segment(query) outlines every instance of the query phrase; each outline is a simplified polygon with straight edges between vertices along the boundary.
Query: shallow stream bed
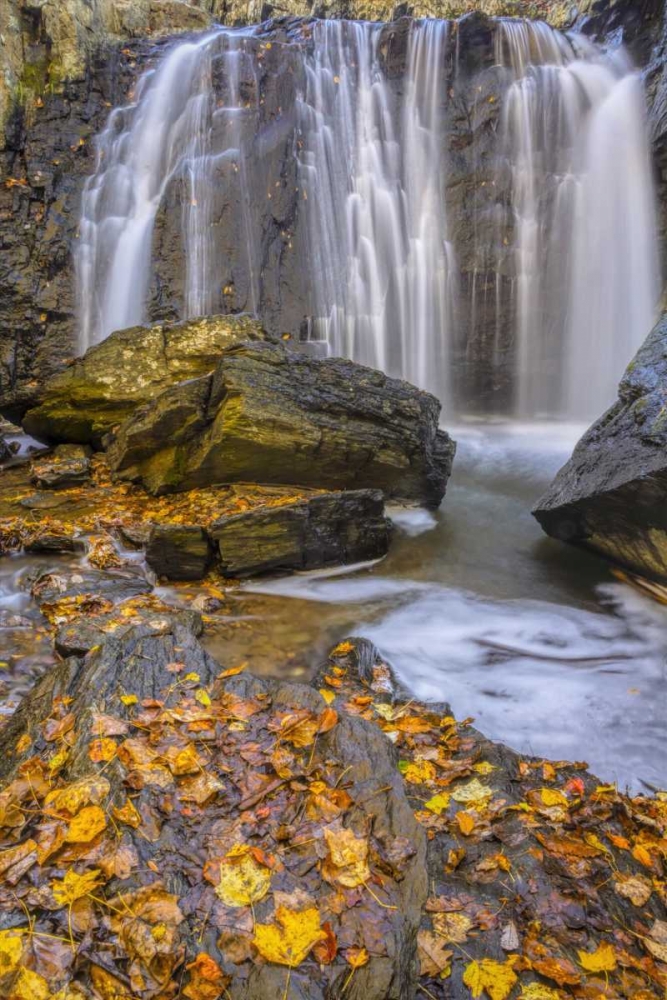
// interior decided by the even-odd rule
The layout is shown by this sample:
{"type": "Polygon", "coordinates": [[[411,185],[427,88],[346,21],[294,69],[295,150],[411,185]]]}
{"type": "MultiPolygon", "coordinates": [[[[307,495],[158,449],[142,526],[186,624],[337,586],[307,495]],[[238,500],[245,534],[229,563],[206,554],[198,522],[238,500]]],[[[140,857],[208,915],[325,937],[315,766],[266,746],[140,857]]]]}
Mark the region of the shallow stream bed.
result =
{"type": "MultiPolygon", "coordinates": [[[[417,697],[448,701],[457,717],[473,716],[484,733],[521,751],[551,758],[586,760],[599,778],[636,789],[667,785],[667,744],[664,721],[667,708],[667,609],[615,580],[601,559],[545,538],[529,509],[569,454],[581,428],[572,427],[468,424],[452,431],[460,444],[447,496],[439,512],[391,511],[397,529],[389,556],[373,565],[259,581],[224,591],[218,609],[207,616],[206,646],[226,668],[246,662],[252,672],[309,679],[334,643],[353,633],[373,640],[417,697]]],[[[44,555],[0,559],[0,713],[7,715],[27,688],[54,660],[45,624],[28,593],[30,576],[40,567],[52,570],[77,564],[78,559],[44,555]]],[[[198,584],[156,589],[168,602],[197,607],[217,588],[198,584]]]]}

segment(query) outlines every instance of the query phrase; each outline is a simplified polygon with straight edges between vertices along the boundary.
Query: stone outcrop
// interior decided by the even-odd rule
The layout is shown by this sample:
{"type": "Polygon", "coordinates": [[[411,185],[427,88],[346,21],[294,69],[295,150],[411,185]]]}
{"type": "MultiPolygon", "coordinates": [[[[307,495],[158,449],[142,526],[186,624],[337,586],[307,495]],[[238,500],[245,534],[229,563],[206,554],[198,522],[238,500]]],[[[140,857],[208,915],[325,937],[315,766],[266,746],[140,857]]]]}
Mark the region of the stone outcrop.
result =
{"type": "Polygon", "coordinates": [[[38,489],[67,489],[89,481],[91,473],[90,448],[81,445],[71,444],[64,444],[56,447],[52,453],[42,458],[34,460],[31,467],[31,480],[38,489]]]}
{"type": "Polygon", "coordinates": [[[136,408],[154,398],[175,382],[200,376],[214,368],[221,353],[227,347],[238,342],[264,339],[263,330],[257,322],[246,316],[221,316],[183,322],[170,326],[139,327],[117,332],[95,347],[47,383],[40,392],[39,404],[28,411],[23,420],[24,430],[40,440],[100,444],[105,434],[128,417],[136,408]]]}
{"type": "Polygon", "coordinates": [[[561,469],[553,483],[532,512],[548,534],[560,540],[585,546],[638,573],[663,581],[667,580],[667,317],[663,317],[651,334],[628,369],[620,385],[618,401],[591,427],[578,444],[570,461],[561,469]]]}
{"type": "Polygon", "coordinates": [[[443,498],[455,451],[455,443],[437,426],[441,406],[435,397],[374,370],[340,359],[315,359],[275,343],[241,344],[226,351],[212,376],[174,386],[134,413],[117,431],[107,449],[109,464],[116,476],[139,483],[156,495],[220,483],[255,482],[335,489],[379,489],[388,497],[438,506],[443,498]]]}
{"type": "Polygon", "coordinates": [[[181,581],[198,580],[205,576],[213,561],[213,550],[208,535],[201,526],[161,524],[153,526],[148,537],[145,554],[147,565],[160,577],[181,581]]]}

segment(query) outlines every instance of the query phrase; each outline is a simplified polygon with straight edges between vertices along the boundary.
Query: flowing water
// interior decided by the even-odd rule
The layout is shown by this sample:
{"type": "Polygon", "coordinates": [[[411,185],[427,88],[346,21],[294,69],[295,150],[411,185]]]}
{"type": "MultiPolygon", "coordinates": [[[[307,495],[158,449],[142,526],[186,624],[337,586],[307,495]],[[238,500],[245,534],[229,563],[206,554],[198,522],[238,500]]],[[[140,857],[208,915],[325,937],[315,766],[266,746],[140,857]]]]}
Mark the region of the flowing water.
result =
{"type": "MultiPolygon", "coordinates": [[[[499,192],[510,169],[511,238],[498,231],[494,245],[478,248],[483,258],[496,258],[498,344],[486,348],[494,365],[507,342],[514,357],[514,411],[521,419],[548,416],[589,419],[612,403],[620,374],[651,327],[658,295],[654,202],[641,80],[622,51],[605,52],[579,36],[565,36],[541,23],[504,20],[497,23],[496,59],[503,76],[502,108],[493,158],[499,192]],[[500,289],[509,269],[512,291],[509,309],[500,289]]],[[[332,355],[344,355],[401,376],[435,392],[451,412],[454,343],[460,307],[460,268],[448,221],[449,177],[453,25],[448,21],[426,20],[411,22],[401,85],[387,74],[382,48],[383,26],[364,22],[318,21],[300,52],[304,78],[297,88],[294,132],[301,196],[299,202],[311,312],[310,335],[332,355]]],[[[181,182],[183,287],[179,309],[184,318],[213,311],[218,302],[223,268],[215,240],[215,226],[220,224],[216,193],[224,163],[234,168],[241,248],[249,267],[249,307],[259,310],[260,222],[249,206],[262,195],[257,162],[262,152],[248,142],[258,122],[257,85],[250,100],[241,88],[241,67],[257,79],[259,56],[246,45],[253,32],[224,30],[175,45],[140,81],[133,104],[114,111],[98,142],[98,164],[84,191],[77,264],[81,351],[116,329],[146,321],[155,263],[151,250],[157,216],[176,180],[181,182]],[[213,78],[225,80],[223,96],[213,78]]],[[[476,400],[456,401],[459,409],[475,412],[476,400]]],[[[474,207],[466,226],[478,238],[474,207]]]]}

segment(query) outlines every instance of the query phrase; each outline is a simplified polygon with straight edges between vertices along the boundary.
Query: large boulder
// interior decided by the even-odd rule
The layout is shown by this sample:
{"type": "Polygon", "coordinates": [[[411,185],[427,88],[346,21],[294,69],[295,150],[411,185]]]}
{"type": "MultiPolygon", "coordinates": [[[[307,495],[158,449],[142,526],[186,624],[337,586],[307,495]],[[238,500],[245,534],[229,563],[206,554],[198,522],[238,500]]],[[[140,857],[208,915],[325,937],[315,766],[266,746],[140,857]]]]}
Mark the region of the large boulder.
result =
{"type": "Polygon", "coordinates": [[[344,359],[315,359],[278,343],[244,343],[225,351],[213,375],[173,387],[133,414],[118,430],[108,448],[109,465],[118,477],[143,484],[150,492],[158,495],[221,483],[254,482],[340,489],[380,488],[386,496],[436,506],[442,501],[455,452],[455,442],[437,426],[441,405],[435,397],[409,384],[344,359]]]}
{"type": "Polygon", "coordinates": [[[667,579],[667,316],[663,316],[627,370],[620,385],[618,401],[591,427],[578,444],[571,459],[560,471],[533,511],[534,515],[548,534],[560,540],[586,546],[641,574],[661,580],[667,579]]]}
{"type": "Polygon", "coordinates": [[[246,315],[208,317],[175,324],[132,328],[114,333],[61,373],[46,382],[36,406],[28,411],[23,420],[24,429],[39,440],[99,444],[105,434],[128,417],[135,408],[156,397],[168,387],[183,380],[196,378],[213,369],[224,349],[239,342],[264,339],[265,335],[259,323],[246,315]]]}

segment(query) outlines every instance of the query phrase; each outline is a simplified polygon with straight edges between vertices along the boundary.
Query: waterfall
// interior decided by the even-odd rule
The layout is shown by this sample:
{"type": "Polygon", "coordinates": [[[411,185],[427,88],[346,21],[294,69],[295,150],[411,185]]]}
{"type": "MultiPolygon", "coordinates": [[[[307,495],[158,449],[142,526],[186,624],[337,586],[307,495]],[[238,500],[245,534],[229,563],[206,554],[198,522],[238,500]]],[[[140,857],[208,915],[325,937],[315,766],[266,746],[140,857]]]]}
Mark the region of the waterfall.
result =
{"type": "Polygon", "coordinates": [[[147,321],[166,284],[168,313],[188,317],[238,308],[252,310],[279,333],[298,326],[319,352],[350,357],[434,391],[448,408],[476,412],[478,399],[460,397],[461,356],[480,367],[487,384],[510,379],[512,401],[503,408],[520,417],[588,418],[612,403],[620,375],[652,325],[658,290],[655,209],[641,79],[621,50],[606,52],[580,36],[561,34],[542,23],[507,19],[492,22],[490,52],[459,76],[461,25],[426,18],[395,26],[337,20],[294,23],[273,44],[263,29],[223,29],[175,44],[139,82],[131,104],[113,111],[97,143],[97,168],[84,187],[76,268],[81,352],[114,330],[147,321]],[[473,110],[487,72],[495,75],[494,115],[478,149],[474,126],[461,136],[461,105],[473,110]],[[475,202],[483,184],[476,174],[481,162],[492,172],[482,200],[493,224],[480,224],[475,202]],[[265,53],[279,45],[287,60],[263,69],[265,53]],[[287,68],[279,94],[267,92],[278,66],[287,68]],[[180,275],[162,278],[160,255],[166,253],[180,275]],[[405,39],[395,64],[387,54],[392,36],[405,39]]]}
{"type": "Polygon", "coordinates": [[[516,229],[514,252],[516,337],[516,414],[521,417],[540,415],[587,419],[596,416],[614,401],[618,379],[652,326],[659,292],[652,182],[642,83],[622,51],[608,54],[579,36],[567,37],[540,23],[502,21],[498,39],[498,61],[509,69],[513,78],[506,97],[502,122],[503,139],[512,174],[512,204],[516,229]]]}
{"type": "Polygon", "coordinates": [[[402,376],[446,398],[449,375],[449,350],[454,304],[455,265],[448,238],[443,179],[444,173],[442,107],[446,100],[443,59],[450,26],[446,21],[413,22],[409,37],[403,96],[394,93],[381,65],[379,47],[383,26],[359,22],[321,21],[315,25],[313,53],[306,65],[307,84],[300,103],[301,177],[304,193],[315,301],[312,337],[326,342],[328,350],[402,376]]]}

